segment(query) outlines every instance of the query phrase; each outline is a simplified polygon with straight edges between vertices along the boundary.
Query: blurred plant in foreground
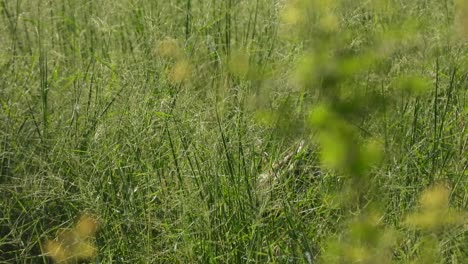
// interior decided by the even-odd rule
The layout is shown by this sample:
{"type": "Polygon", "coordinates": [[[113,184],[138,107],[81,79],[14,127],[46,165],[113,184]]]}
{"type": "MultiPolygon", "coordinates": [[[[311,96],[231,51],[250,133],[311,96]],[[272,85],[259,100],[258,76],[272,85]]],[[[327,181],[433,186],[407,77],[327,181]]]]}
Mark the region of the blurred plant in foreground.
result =
{"type": "Polygon", "coordinates": [[[456,18],[456,23],[455,25],[458,32],[460,36],[460,38],[467,42],[468,42],[468,1],[464,0],[457,0],[455,4],[456,4],[456,11],[457,9],[456,18]]]}
{"type": "Polygon", "coordinates": [[[450,190],[441,184],[439,184],[429,188],[423,192],[419,200],[421,209],[417,212],[408,215],[405,221],[405,224],[414,228],[426,230],[436,231],[448,226],[461,224],[465,221],[463,214],[449,207],[449,202],[450,190]]]}
{"type": "Polygon", "coordinates": [[[171,84],[177,85],[189,80],[191,76],[192,72],[192,66],[189,59],[185,55],[184,51],[179,42],[175,39],[169,38],[165,38],[164,40],[160,41],[155,50],[156,55],[166,61],[170,67],[168,74],[168,79],[171,84]]]}
{"type": "Polygon", "coordinates": [[[47,241],[43,248],[45,255],[49,256],[57,263],[76,263],[79,261],[87,260],[95,257],[97,253],[97,249],[93,241],[93,240],[98,228],[98,223],[97,218],[89,214],[83,214],[77,222],[74,228],[61,230],[56,239],[47,241]]]}
{"type": "Polygon", "coordinates": [[[424,190],[419,199],[420,209],[406,216],[404,224],[411,229],[421,231],[421,235],[419,246],[420,252],[412,263],[440,263],[441,259],[441,248],[443,235],[448,233],[449,227],[456,228],[468,223],[468,220],[466,212],[456,210],[450,207],[449,201],[450,199],[450,189],[446,186],[439,183],[424,190]]]}
{"type": "MultiPolygon", "coordinates": [[[[342,197],[340,206],[344,211],[343,219],[356,219],[341,227],[334,238],[330,238],[321,255],[322,263],[393,263],[393,255],[399,235],[383,221],[385,208],[375,209],[388,202],[378,193],[386,187],[379,185],[379,180],[372,169],[377,168],[383,155],[383,148],[378,135],[365,127],[365,119],[378,117],[379,112],[388,111],[399,90],[405,97],[422,96],[433,84],[424,72],[411,69],[404,75],[392,72],[395,62],[391,58],[400,54],[411,56],[415,48],[422,49],[421,37],[428,32],[428,21],[415,19],[411,14],[417,7],[406,6],[390,0],[373,1],[371,6],[362,6],[363,1],[295,0],[287,2],[283,16],[284,23],[292,28],[290,32],[296,33],[296,37],[285,36],[304,45],[304,52],[298,59],[294,81],[302,89],[304,97],[310,96],[310,115],[308,120],[313,132],[313,139],[319,144],[322,165],[337,172],[344,179],[341,193],[336,196],[342,197]],[[377,83],[372,81],[377,75],[387,83],[377,83]]],[[[425,191],[420,200],[422,208],[421,212],[410,214],[403,223],[409,226],[432,231],[448,225],[459,223],[463,221],[462,215],[449,208],[449,190],[438,185],[425,191]]],[[[462,28],[462,35],[466,33],[463,26],[467,16],[467,1],[458,1],[459,10],[457,20],[458,26],[462,28]]],[[[439,254],[437,249],[430,245],[438,245],[428,237],[424,236],[422,249],[428,249],[426,256],[439,254]]],[[[424,263],[433,263],[436,258],[428,257],[424,263]]],[[[422,64],[417,67],[426,67],[422,64]]]]}
{"type": "Polygon", "coordinates": [[[399,239],[399,233],[391,228],[386,227],[382,220],[382,215],[376,210],[371,210],[367,213],[364,213],[351,221],[347,227],[347,231],[339,236],[339,239],[330,239],[327,244],[325,253],[321,257],[321,263],[367,263],[371,264],[376,263],[384,264],[388,263],[392,263],[392,251],[399,239]]]}

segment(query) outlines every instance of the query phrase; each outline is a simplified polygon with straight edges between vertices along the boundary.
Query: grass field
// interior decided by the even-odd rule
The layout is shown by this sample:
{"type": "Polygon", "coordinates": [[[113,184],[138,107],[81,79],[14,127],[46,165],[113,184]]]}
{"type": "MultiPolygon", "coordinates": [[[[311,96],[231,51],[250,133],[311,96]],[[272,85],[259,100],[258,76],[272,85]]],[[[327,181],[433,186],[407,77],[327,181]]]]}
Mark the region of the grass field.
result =
{"type": "Polygon", "coordinates": [[[0,0],[0,263],[428,263],[468,263],[468,1],[462,0],[202,0],[65,0],[45,1],[0,0]]]}

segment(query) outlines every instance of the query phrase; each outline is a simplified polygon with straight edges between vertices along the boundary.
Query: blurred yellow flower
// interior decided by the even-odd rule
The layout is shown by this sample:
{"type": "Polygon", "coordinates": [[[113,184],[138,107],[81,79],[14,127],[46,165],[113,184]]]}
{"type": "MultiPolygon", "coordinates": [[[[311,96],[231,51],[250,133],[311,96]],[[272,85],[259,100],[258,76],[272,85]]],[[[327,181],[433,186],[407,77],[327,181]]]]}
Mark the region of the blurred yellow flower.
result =
{"type": "Polygon", "coordinates": [[[175,84],[180,83],[187,80],[191,76],[192,68],[188,60],[183,59],[178,61],[177,61],[171,70],[169,74],[169,80],[173,83],[175,84]]]}
{"type": "Polygon", "coordinates": [[[457,0],[455,4],[456,4],[456,8],[457,12],[456,11],[455,26],[457,31],[461,38],[465,40],[466,41],[468,41],[468,1],[464,0],[457,0]]]}
{"type": "Polygon", "coordinates": [[[450,190],[445,186],[441,184],[438,184],[424,191],[419,200],[421,207],[420,211],[408,215],[405,221],[406,225],[422,229],[433,230],[450,225],[462,224],[465,221],[462,213],[450,208],[449,201],[450,190]]]}
{"type": "Polygon", "coordinates": [[[84,214],[80,218],[73,229],[62,229],[55,240],[48,240],[45,244],[43,249],[45,254],[51,257],[55,263],[74,263],[78,261],[90,259],[96,256],[97,252],[96,247],[92,241],[92,238],[95,234],[98,228],[98,223],[96,218],[88,214],[84,214]]]}
{"type": "Polygon", "coordinates": [[[176,39],[171,38],[167,38],[163,40],[162,40],[157,47],[156,52],[158,55],[164,58],[168,59],[172,59],[179,58],[182,56],[182,52],[180,48],[179,44],[176,39]]]}
{"type": "Polygon", "coordinates": [[[250,68],[249,61],[249,55],[247,51],[245,50],[236,50],[238,51],[234,51],[230,59],[229,64],[229,69],[231,73],[238,77],[246,77],[249,71],[249,66],[250,68]]]}
{"type": "Polygon", "coordinates": [[[305,17],[304,11],[300,6],[298,1],[289,1],[285,7],[284,8],[282,14],[282,19],[284,23],[294,25],[303,22],[305,17]]]}

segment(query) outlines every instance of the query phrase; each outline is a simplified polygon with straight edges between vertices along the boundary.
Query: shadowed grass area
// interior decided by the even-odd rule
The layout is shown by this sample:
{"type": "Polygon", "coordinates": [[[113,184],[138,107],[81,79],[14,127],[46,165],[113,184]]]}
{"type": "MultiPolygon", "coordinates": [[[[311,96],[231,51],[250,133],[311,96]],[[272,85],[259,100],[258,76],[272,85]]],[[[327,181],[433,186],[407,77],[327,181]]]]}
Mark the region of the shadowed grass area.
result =
{"type": "Polygon", "coordinates": [[[284,0],[200,1],[184,0],[12,1],[0,0],[0,245],[0,263],[262,263],[464,263],[468,262],[467,93],[468,80],[467,9],[466,1],[377,1],[284,0]]]}

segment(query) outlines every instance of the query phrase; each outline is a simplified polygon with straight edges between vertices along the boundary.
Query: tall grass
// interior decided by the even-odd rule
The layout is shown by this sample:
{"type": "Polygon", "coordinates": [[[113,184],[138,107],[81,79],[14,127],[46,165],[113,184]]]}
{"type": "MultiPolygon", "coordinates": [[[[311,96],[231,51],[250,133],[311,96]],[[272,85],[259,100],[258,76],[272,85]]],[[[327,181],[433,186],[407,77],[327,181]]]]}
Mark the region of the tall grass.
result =
{"type": "Polygon", "coordinates": [[[465,1],[328,1],[306,0],[282,1],[259,0],[251,1],[126,1],[0,1],[0,246],[0,263],[51,263],[69,258],[67,262],[112,263],[464,263],[468,260],[467,211],[468,201],[466,108],[468,57],[464,24],[468,15],[465,1]]]}

